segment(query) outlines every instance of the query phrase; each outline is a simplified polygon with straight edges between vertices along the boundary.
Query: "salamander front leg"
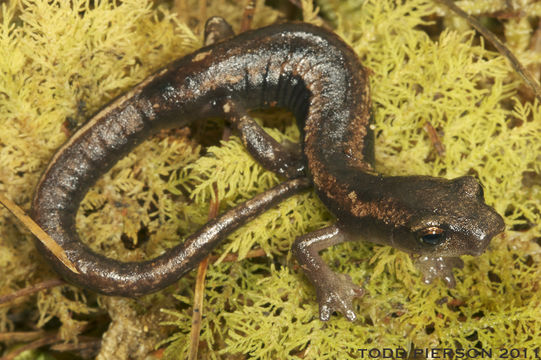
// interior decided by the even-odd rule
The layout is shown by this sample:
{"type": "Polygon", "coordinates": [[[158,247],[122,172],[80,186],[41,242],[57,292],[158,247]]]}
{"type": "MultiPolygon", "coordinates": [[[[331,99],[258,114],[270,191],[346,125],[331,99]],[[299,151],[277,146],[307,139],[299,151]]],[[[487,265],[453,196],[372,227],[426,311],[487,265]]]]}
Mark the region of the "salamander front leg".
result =
{"type": "Polygon", "coordinates": [[[354,298],[364,296],[364,290],[354,284],[349,276],[345,274],[339,274],[332,271],[319,255],[320,251],[330,246],[336,245],[351,240],[349,236],[334,225],[299,237],[293,244],[292,250],[307,277],[316,289],[317,298],[319,303],[320,317],[321,321],[328,321],[333,311],[337,311],[341,313],[350,321],[354,321],[356,317],[352,304],[354,298]]]}
{"type": "Polygon", "coordinates": [[[448,287],[453,288],[457,285],[453,273],[453,268],[463,268],[464,262],[458,257],[432,257],[423,255],[414,258],[416,267],[422,272],[424,283],[429,284],[438,277],[444,280],[444,281],[448,287]]]}
{"type": "Polygon", "coordinates": [[[235,127],[240,132],[242,141],[244,145],[255,160],[259,162],[264,168],[277,173],[289,179],[296,178],[304,175],[305,165],[301,151],[297,151],[290,146],[285,146],[277,142],[256,123],[254,119],[250,117],[242,106],[232,100],[227,100],[223,106],[223,111],[224,115],[235,127]]]}

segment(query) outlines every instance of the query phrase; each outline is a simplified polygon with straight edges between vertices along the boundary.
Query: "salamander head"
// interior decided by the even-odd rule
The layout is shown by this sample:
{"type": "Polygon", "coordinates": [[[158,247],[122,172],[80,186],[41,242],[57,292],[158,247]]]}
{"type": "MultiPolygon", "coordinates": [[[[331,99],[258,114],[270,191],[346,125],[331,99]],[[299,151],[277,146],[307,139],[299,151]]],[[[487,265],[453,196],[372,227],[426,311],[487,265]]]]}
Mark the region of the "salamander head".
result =
{"type": "Polygon", "coordinates": [[[492,208],[485,204],[482,187],[474,177],[466,176],[450,180],[427,177],[411,177],[407,185],[394,195],[400,207],[406,210],[410,215],[400,226],[395,225],[392,235],[392,245],[405,251],[426,255],[447,257],[467,254],[472,255],[479,255],[484,252],[490,241],[494,236],[504,231],[505,227],[502,217],[492,208]]]}

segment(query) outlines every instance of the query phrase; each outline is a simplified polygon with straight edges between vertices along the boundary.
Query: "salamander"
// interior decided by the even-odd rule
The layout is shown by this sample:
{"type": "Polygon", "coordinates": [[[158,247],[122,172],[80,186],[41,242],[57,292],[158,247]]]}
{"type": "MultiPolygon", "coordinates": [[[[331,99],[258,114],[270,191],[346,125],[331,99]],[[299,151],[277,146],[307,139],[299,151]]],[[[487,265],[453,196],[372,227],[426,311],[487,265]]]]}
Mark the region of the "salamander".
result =
{"type": "Polygon", "coordinates": [[[304,23],[276,24],[234,36],[219,18],[210,18],[206,28],[222,27],[224,36],[213,37],[211,44],[173,62],[106,106],[74,133],[52,158],[36,188],[32,206],[32,217],[65,251],[79,273],[73,273],[40,243],[36,245],[60,275],[73,284],[108,295],[139,296],[166,287],[190,270],[232,231],[285,198],[311,187],[337,220],[333,225],[301,236],[294,241],[292,250],[308,279],[315,287],[320,309],[320,320],[328,320],[335,310],[351,321],[356,318],[351,301],[365,292],[346,275],[334,273],[320,257],[319,252],[327,247],[347,241],[362,239],[393,247],[414,254],[427,282],[440,277],[451,287],[455,282],[451,268],[461,266],[460,254],[480,255],[493,237],[504,230],[504,221],[484,200],[482,186],[471,175],[449,180],[426,176],[387,176],[377,173],[374,167],[374,143],[368,73],[350,47],[330,30],[304,23]],[[186,126],[199,118],[225,117],[239,133],[249,153],[265,167],[285,177],[287,181],[212,220],[185,241],[157,258],[141,262],[120,262],[95,253],[80,241],[75,228],[75,215],[81,201],[90,186],[116,162],[138,144],[160,129],[186,126]],[[301,132],[300,150],[296,151],[275,141],[254,122],[247,110],[279,107],[289,109],[295,117],[301,132]]]}

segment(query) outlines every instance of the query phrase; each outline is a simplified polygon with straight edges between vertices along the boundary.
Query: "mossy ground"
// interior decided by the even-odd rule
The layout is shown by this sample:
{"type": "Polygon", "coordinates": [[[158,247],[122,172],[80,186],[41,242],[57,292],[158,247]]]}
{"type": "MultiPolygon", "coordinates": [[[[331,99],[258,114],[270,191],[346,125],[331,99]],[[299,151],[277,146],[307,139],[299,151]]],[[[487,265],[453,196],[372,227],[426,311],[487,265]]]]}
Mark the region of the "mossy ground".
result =
{"type": "MultiPolygon", "coordinates": [[[[441,281],[427,287],[405,253],[367,243],[346,244],[326,251],[325,258],[335,268],[367,287],[368,295],[356,302],[360,320],[352,324],[337,315],[325,324],[319,321],[315,294],[287,251],[296,236],[327,225],[333,220],[312,192],[295,196],[235,232],[215,254],[239,253],[239,261],[211,265],[207,275],[200,353],[205,358],[232,358],[236,355],[268,359],[305,358],[309,359],[360,358],[362,348],[510,348],[539,349],[541,309],[539,283],[541,276],[541,111],[503,58],[485,47],[461,20],[429,1],[335,1],[321,1],[322,15],[355,50],[370,70],[377,140],[376,157],[378,170],[387,174],[426,174],[451,178],[467,174],[476,175],[484,185],[486,201],[505,217],[508,231],[493,240],[488,251],[478,258],[464,257],[466,268],[456,271],[457,287],[449,291],[441,281]],[[425,128],[428,122],[437,132],[446,154],[437,154],[425,128]],[[241,260],[252,249],[261,247],[269,256],[241,260]],[[434,32],[439,20],[448,30],[434,32]]],[[[66,140],[72,130],[108,102],[166,63],[201,46],[201,16],[223,15],[238,29],[243,7],[222,1],[211,1],[204,15],[194,2],[169,4],[130,0],[120,2],[15,0],[2,4],[0,15],[0,190],[27,209],[38,178],[56,149],[66,140]]],[[[216,182],[222,211],[278,183],[280,179],[254,163],[236,138],[204,150],[184,131],[163,133],[145,142],[113,168],[87,195],[78,214],[78,232],[95,250],[123,260],[137,260],[158,255],[205,222],[216,182]],[[132,242],[145,240],[136,250],[127,250],[120,236],[132,242]]],[[[0,333],[43,328],[57,332],[61,338],[72,343],[111,308],[106,301],[72,286],[63,286],[0,305],[0,333]]],[[[160,340],[166,358],[183,358],[188,342],[194,279],[192,273],[168,290],[128,303],[137,316],[164,310],[147,325],[154,345],[160,340]]],[[[2,208],[0,222],[0,295],[8,294],[55,276],[34,250],[30,234],[2,208]]],[[[541,13],[541,3],[512,2],[517,15],[501,21],[502,31],[512,51],[538,77],[541,57],[531,25],[541,13]]],[[[508,11],[505,1],[457,1],[466,11],[492,20],[492,14],[508,11]]],[[[254,26],[258,27],[275,21],[284,15],[259,3],[254,26]]],[[[279,139],[296,140],[299,131],[287,120],[270,132],[279,139]]],[[[305,10],[305,20],[317,21],[313,13],[305,10]]]]}

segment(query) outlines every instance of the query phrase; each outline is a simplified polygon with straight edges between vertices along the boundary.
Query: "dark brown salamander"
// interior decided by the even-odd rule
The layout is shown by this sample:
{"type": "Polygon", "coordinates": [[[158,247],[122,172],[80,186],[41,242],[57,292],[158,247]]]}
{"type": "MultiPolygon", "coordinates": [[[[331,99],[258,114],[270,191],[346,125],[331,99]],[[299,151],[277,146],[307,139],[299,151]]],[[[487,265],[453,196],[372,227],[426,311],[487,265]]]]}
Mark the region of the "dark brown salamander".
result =
{"type": "MultiPolygon", "coordinates": [[[[172,63],[108,105],[77,131],[52,159],[38,185],[33,202],[33,218],[63,248],[80,273],[71,272],[39,243],[38,247],[65,279],[79,286],[110,295],[137,296],[158,290],[172,283],[192,268],[231,231],[285,198],[307,188],[311,182],[321,200],[336,217],[335,225],[304,235],[294,242],[293,251],[308,278],[316,288],[322,320],[327,320],[333,311],[339,311],[352,321],[355,317],[351,303],[354,298],[364,292],[346,276],[332,272],[317,253],[328,246],[363,237],[375,243],[389,245],[420,256],[418,261],[428,282],[439,276],[451,286],[455,284],[451,267],[461,265],[460,254],[480,255],[493,237],[504,230],[503,219],[484,202],[482,188],[473,177],[463,177],[451,180],[421,176],[394,177],[377,174],[373,167],[373,138],[370,126],[370,98],[367,74],[352,49],[330,31],[307,24],[281,24],[258,29],[201,49],[172,63]],[[143,262],[120,262],[96,254],[79,241],[75,227],[75,213],[88,188],[118,160],[142,141],[160,129],[185,126],[194,120],[211,116],[223,116],[236,125],[249,152],[267,168],[292,179],[231,210],[207,224],[184,243],[155,259],[143,262]],[[271,139],[246,113],[247,109],[275,107],[291,109],[302,131],[302,154],[289,151],[271,139]]],[[[208,21],[208,28],[219,25],[221,20],[214,18],[208,21]]]]}

